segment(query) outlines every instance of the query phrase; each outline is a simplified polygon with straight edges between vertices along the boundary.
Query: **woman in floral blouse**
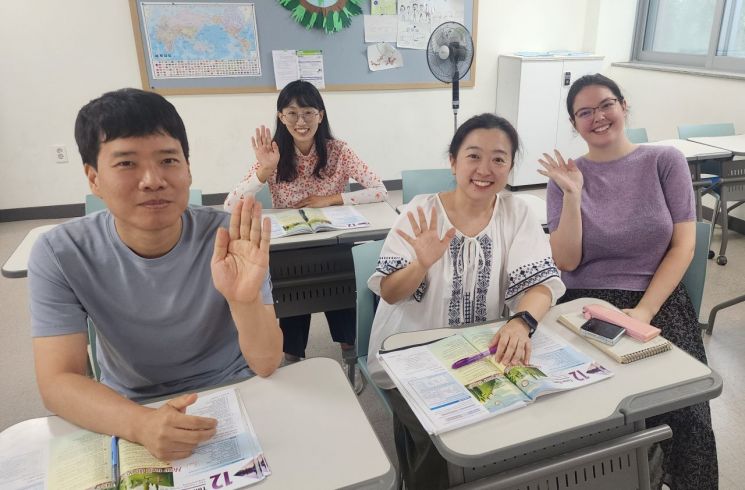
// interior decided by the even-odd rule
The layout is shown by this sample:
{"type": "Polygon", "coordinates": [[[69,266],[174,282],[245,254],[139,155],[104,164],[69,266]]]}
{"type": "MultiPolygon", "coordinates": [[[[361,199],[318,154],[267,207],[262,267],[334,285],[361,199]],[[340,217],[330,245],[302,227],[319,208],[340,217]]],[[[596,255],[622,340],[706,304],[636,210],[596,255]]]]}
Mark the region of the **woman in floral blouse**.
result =
{"type": "MultiPolygon", "coordinates": [[[[276,130],[273,139],[269,129],[262,125],[251,139],[257,160],[243,180],[228,195],[223,207],[229,212],[242,197],[256,194],[265,184],[269,186],[274,208],[322,207],[337,205],[350,205],[384,201],[387,197],[387,192],[381,180],[354,152],[346,143],[333,137],[321,95],[311,83],[299,80],[289,84],[280,92],[277,102],[276,130]],[[344,192],[350,178],[362,185],[363,189],[352,192],[344,192]]],[[[309,332],[310,314],[279,319],[284,335],[284,352],[289,362],[304,358],[309,332]]],[[[353,309],[325,312],[333,341],[340,343],[343,353],[352,354],[355,340],[355,314],[353,309]]]]}

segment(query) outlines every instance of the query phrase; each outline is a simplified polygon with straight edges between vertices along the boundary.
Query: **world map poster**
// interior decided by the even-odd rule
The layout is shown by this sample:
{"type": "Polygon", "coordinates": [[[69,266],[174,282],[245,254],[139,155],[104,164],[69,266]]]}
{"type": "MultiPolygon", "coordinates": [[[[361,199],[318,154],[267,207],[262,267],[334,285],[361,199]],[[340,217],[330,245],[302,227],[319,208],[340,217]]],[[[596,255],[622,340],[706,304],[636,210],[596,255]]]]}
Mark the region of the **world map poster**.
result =
{"type": "Polygon", "coordinates": [[[229,77],[261,76],[261,70],[254,3],[204,3],[142,2],[142,17],[147,43],[147,51],[153,79],[229,77]]]}

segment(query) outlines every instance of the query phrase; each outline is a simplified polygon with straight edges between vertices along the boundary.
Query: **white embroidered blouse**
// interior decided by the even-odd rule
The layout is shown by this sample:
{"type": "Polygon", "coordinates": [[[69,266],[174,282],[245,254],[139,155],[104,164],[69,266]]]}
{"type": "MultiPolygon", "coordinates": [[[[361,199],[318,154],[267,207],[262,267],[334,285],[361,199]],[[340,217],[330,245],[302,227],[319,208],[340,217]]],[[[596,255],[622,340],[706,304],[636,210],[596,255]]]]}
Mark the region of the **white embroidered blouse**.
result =
{"type": "MultiPolygon", "coordinates": [[[[387,337],[395,333],[458,325],[501,318],[505,304],[513,313],[524,291],[540,283],[551,290],[553,304],[566,291],[552,258],[548,238],[525,204],[508,193],[500,193],[497,198],[490,223],[477,235],[469,238],[458,231],[441,259],[431,266],[419,287],[411,297],[395,304],[389,304],[381,299],[373,322],[368,353],[368,364],[372,377],[381,388],[391,389],[394,385],[376,359],[376,354],[387,337]]],[[[415,212],[417,205],[423,208],[425,216],[429,216],[433,207],[437,208],[439,233],[441,237],[451,226],[438,194],[416,196],[402,212],[385,240],[375,273],[369,278],[368,287],[380,296],[381,278],[407,266],[415,257],[412,247],[394,231],[400,229],[413,236],[412,228],[406,214],[409,209],[415,212]]]]}

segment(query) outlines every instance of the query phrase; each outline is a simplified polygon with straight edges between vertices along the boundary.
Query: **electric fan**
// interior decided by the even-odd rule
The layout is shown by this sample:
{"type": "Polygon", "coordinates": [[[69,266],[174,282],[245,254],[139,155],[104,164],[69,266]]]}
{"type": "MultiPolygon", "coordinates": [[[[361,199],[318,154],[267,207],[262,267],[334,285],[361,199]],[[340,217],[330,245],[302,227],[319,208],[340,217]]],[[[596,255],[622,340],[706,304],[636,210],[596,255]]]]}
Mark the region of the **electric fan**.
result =
{"type": "Polygon", "coordinates": [[[435,28],[430,36],[426,51],[427,63],[432,74],[439,80],[446,83],[452,83],[452,105],[454,117],[454,131],[457,131],[457,114],[459,107],[459,80],[465,76],[471,66],[474,52],[473,42],[469,32],[466,27],[459,23],[450,21],[442,24],[435,28]]]}

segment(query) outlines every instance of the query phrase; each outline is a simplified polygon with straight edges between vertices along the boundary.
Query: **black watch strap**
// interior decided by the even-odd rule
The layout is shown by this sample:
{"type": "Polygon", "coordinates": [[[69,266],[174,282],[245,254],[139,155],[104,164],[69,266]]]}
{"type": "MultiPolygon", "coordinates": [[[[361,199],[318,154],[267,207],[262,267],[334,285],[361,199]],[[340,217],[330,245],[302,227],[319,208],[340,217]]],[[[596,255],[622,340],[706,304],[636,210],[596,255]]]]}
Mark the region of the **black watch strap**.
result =
{"type": "Polygon", "coordinates": [[[525,324],[528,328],[529,334],[529,338],[533,336],[533,335],[537,329],[538,323],[536,319],[527,311],[521,311],[516,313],[509,317],[508,321],[517,318],[521,319],[525,324]]]}

